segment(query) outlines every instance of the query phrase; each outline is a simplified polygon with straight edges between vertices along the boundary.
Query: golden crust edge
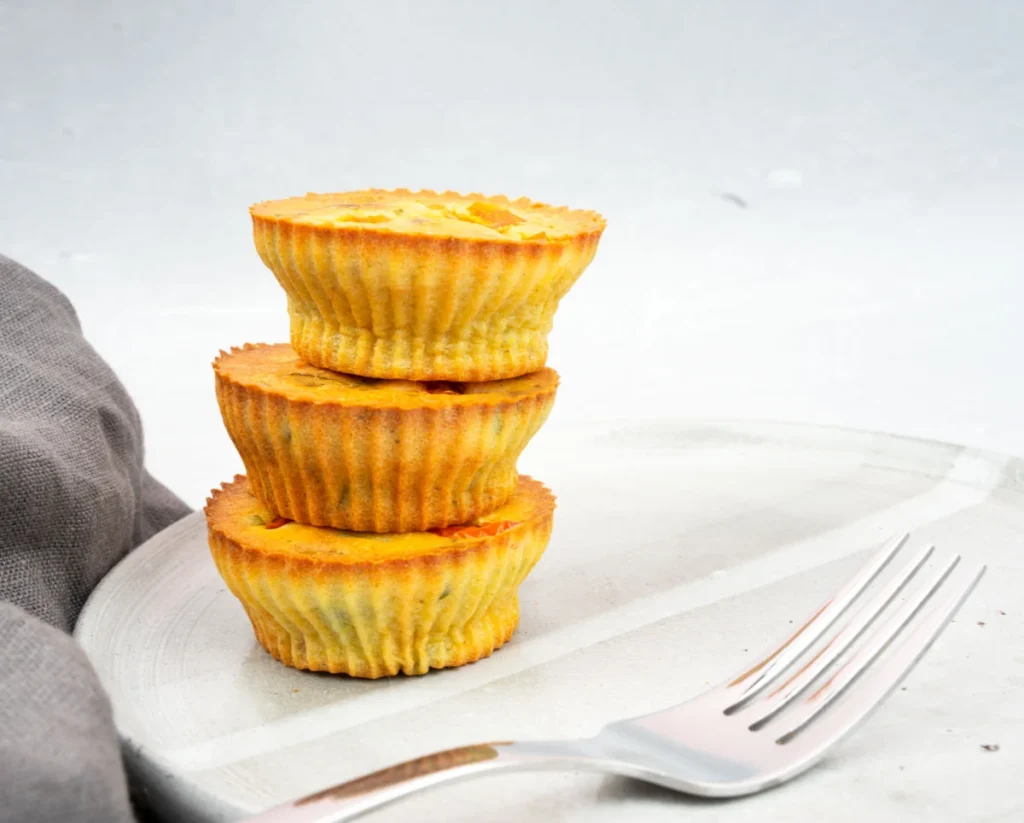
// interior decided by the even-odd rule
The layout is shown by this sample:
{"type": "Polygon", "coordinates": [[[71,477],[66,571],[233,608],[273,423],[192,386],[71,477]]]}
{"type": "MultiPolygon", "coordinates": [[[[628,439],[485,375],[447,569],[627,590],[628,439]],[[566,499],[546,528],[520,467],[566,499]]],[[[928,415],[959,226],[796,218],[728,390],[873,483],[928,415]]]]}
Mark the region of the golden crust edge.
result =
{"type": "MultiPolygon", "coordinates": [[[[415,395],[416,400],[410,399],[408,404],[362,402],[342,403],[336,398],[315,399],[311,398],[295,399],[270,387],[247,384],[228,374],[221,367],[222,359],[242,351],[270,348],[281,344],[261,343],[246,343],[241,346],[233,346],[228,350],[221,349],[211,364],[215,374],[215,379],[248,392],[265,397],[275,397],[295,406],[336,406],[345,410],[392,411],[412,412],[423,411],[439,411],[451,408],[468,407],[505,408],[517,406],[523,401],[555,395],[560,385],[560,375],[556,370],[548,366],[514,377],[500,378],[494,381],[434,381],[426,380],[409,382],[498,382],[502,380],[513,380],[543,371],[553,373],[553,383],[512,397],[505,397],[499,394],[480,394],[458,395],[432,394],[415,395]],[[417,402],[421,399],[428,402],[417,402]]],[[[332,371],[321,366],[309,364],[313,368],[332,371]]],[[[400,379],[370,377],[370,379],[400,379]]]]}
{"type": "Polygon", "coordinates": [[[334,566],[359,574],[388,572],[422,568],[428,571],[450,564],[454,558],[470,558],[475,554],[505,548],[512,539],[524,529],[533,532],[552,529],[557,500],[553,492],[544,484],[527,475],[519,475],[519,484],[528,483],[536,484],[542,494],[537,501],[538,509],[530,519],[496,535],[457,541],[414,557],[346,562],[332,555],[324,555],[316,559],[302,555],[286,555],[256,547],[246,546],[229,537],[211,521],[211,510],[219,498],[231,485],[247,480],[245,475],[237,473],[231,481],[222,482],[219,488],[212,489],[203,509],[206,518],[208,534],[238,553],[249,553],[257,555],[264,561],[274,561],[291,568],[308,567],[319,570],[334,566]]]}
{"type": "Polygon", "coordinates": [[[474,192],[465,194],[449,190],[438,192],[428,189],[412,190],[404,188],[388,189],[371,188],[348,192],[309,192],[305,195],[259,201],[249,207],[249,213],[254,221],[315,229],[334,234],[358,233],[367,232],[384,236],[466,241],[497,245],[530,246],[558,245],[581,236],[595,235],[599,238],[608,225],[606,219],[596,211],[549,204],[523,196],[513,199],[505,195],[486,195],[474,192]],[[367,225],[341,226],[316,226],[298,223],[286,217],[257,213],[258,209],[271,203],[300,199],[311,196],[326,196],[356,193],[397,197],[415,197],[420,196],[480,201],[505,206],[528,207],[541,206],[550,213],[575,216],[592,221],[594,225],[552,240],[521,240],[510,238],[490,238],[472,237],[446,238],[442,236],[415,234],[367,225]]]}

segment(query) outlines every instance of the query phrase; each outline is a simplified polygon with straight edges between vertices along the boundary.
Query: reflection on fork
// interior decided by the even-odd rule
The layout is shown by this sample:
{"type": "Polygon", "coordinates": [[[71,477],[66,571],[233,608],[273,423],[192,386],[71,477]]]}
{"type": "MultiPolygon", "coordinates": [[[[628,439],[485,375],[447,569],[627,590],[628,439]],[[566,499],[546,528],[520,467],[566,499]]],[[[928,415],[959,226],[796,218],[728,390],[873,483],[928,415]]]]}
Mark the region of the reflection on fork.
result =
{"type": "Polygon", "coordinates": [[[579,741],[503,742],[466,746],[409,761],[286,804],[250,819],[250,823],[335,823],[347,821],[409,795],[442,784],[504,770],[582,770],[621,774],[687,793],[710,797],[730,797],[751,794],[788,780],[815,764],[831,747],[853,729],[897,686],[940,634],[984,573],[984,567],[965,568],[957,555],[923,577],[919,574],[933,553],[933,546],[904,555],[905,536],[892,540],[801,625],[794,634],[742,672],[686,702],[663,711],[609,725],[593,738],[579,741]],[[891,565],[890,576],[868,595],[864,591],[891,565]],[[828,632],[842,616],[840,628],[828,632]]]}

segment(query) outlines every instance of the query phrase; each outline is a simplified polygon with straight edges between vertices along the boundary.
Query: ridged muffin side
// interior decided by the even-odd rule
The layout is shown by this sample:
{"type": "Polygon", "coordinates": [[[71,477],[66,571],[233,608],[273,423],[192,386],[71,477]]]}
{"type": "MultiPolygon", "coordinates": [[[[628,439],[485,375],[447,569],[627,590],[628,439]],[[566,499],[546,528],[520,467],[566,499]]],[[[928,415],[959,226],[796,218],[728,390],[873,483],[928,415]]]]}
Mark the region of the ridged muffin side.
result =
{"type": "Polygon", "coordinates": [[[487,381],[517,376],[541,369],[547,360],[549,334],[557,306],[594,257],[605,222],[597,215],[499,197],[399,191],[381,195],[460,199],[475,198],[480,203],[527,210],[536,207],[586,216],[578,233],[552,239],[511,240],[503,238],[448,236],[391,231],[374,224],[311,224],[275,215],[261,203],[251,209],[256,250],[287,293],[292,345],[305,361],[321,367],[370,377],[421,380],[487,381]]]}
{"type": "MultiPolygon", "coordinates": [[[[290,381],[307,376],[312,383],[323,380],[326,391],[241,376],[229,366],[238,357],[295,357],[286,346],[250,346],[224,354],[214,363],[217,396],[225,426],[244,463],[253,493],[278,516],[306,524],[367,532],[415,532],[473,520],[504,505],[516,489],[518,457],[550,413],[559,382],[553,370],[514,382],[516,390],[475,386],[473,394],[385,394],[335,388],[341,378],[295,362],[302,371],[290,381]]],[[[280,361],[267,367],[282,368],[280,361]]]]}
{"type": "Polygon", "coordinates": [[[376,556],[367,536],[292,524],[275,530],[272,537],[258,521],[271,515],[249,492],[244,476],[232,482],[213,492],[206,508],[211,552],[220,574],[247,611],[258,642],[280,662],[296,668],[374,678],[399,674],[422,674],[433,668],[459,666],[486,657],[510,638],[518,622],[517,588],[544,553],[552,528],[554,497],[542,484],[524,477],[514,500],[494,517],[504,530],[485,536],[443,538],[427,534],[388,536],[390,543],[376,556]]]}

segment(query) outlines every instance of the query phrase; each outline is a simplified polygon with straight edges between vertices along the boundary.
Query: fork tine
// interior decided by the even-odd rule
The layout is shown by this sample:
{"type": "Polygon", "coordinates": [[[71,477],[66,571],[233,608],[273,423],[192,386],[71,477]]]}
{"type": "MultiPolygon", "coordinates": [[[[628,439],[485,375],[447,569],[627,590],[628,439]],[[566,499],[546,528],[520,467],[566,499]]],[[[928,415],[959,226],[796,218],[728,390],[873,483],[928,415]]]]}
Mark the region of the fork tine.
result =
{"type": "Polygon", "coordinates": [[[957,556],[935,578],[932,585],[926,586],[898,610],[872,636],[871,641],[828,681],[805,701],[798,714],[784,713],[779,720],[785,719],[790,730],[777,739],[777,743],[823,750],[856,727],[903,680],[934,642],[983,576],[986,567],[954,571],[960,561],[957,556]],[[897,635],[900,635],[891,653],[875,666],[871,665],[897,635]],[[831,711],[822,715],[844,692],[847,698],[831,711]],[[921,609],[927,600],[933,600],[929,607],[921,609]]]}
{"type": "Polygon", "coordinates": [[[934,551],[934,546],[927,546],[902,567],[869,602],[859,608],[843,627],[803,666],[759,701],[748,702],[749,710],[759,715],[750,726],[751,730],[758,730],[775,716],[803,691],[862,635],[865,630],[917,573],[934,551]]]}
{"type": "Polygon", "coordinates": [[[908,533],[889,540],[847,583],[839,589],[786,641],[773,652],[726,684],[726,688],[743,687],[741,696],[725,710],[725,714],[731,714],[744,706],[767,686],[792,663],[810,647],[876,577],[908,539],[908,533]]]}

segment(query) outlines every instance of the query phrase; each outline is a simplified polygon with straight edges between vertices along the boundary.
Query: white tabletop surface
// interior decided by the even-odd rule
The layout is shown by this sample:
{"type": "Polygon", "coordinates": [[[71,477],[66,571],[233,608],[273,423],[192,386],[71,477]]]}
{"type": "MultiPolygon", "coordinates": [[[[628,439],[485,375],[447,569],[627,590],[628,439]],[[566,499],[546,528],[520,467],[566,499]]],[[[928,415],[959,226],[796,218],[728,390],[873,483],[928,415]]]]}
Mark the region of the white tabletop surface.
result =
{"type": "Polygon", "coordinates": [[[284,297],[253,249],[246,208],[256,200],[304,192],[378,185],[503,192],[598,209],[610,220],[598,256],[557,314],[550,363],[564,374],[554,420],[708,417],[809,421],[904,433],[1024,455],[1024,381],[1019,379],[1024,293],[1024,6],[1016,0],[798,3],[781,0],[702,2],[340,2],[146,2],[0,3],[0,251],[33,266],[73,296],[90,339],[114,365],[141,406],[152,470],[194,505],[239,466],[214,409],[209,363],[219,348],[248,341],[285,339],[284,297]]]}

